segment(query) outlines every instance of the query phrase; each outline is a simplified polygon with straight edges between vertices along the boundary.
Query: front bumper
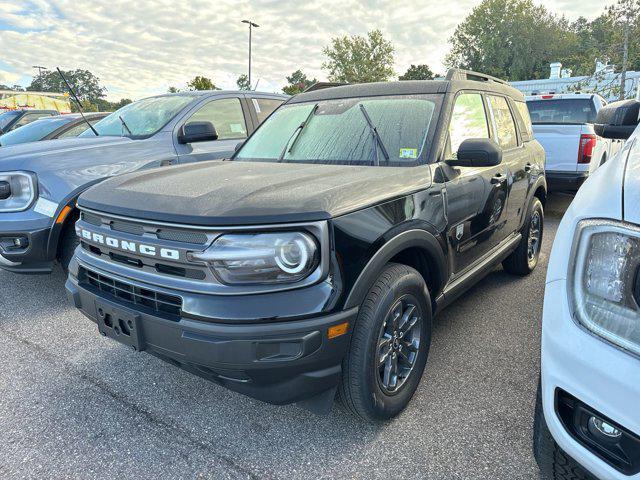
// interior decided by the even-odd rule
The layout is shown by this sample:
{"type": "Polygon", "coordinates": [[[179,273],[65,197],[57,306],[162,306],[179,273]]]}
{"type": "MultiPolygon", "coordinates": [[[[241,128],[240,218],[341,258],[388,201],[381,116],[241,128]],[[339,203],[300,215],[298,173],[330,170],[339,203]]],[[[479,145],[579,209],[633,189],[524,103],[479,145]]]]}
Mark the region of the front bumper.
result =
{"type": "Polygon", "coordinates": [[[4,221],[0,220],[0,268],[17,273],[32,273],[39,274],[51,272],[54,264],[48,250],[51,228],[47,222],[22,222],[4,221]],[[26,238],[27,246],[23,248],[9,248],[2,246],[3,240],[9,240],[15,238],[26,238]]]}
{"type": "MultiPolygon", "coordinates": [[[[140,350],[144,350],[183,369],[251,397],[273,404],[285,404],[301,402],[309,409],[320,412],[326,411],[331,403],[341,374],[341,362],[348,348],[353,322],[357,314],[357,309],[309,318],[264,322],[261,311],[255,311],[256,323],[227,323],[216,318],[217,311],[209,312],[209,318],[182,316],[172,319],[145,310],[97,289],[77,278],[78,264],[72,266],[66,285],[68,296],[75,306],[104,330],[101,320],[107,311],[114,315],[134,319],[137,342],[140,350]],[[349,322],[348,333],[332,339],[328,338],[327,331],[329,327],[349,322]]],[[[235,304],[241,309],[243,298],[229,297],[227,311],[235,304]]],[[[117,279],[149,289],[154,287],[127,279],[117,279]]],[[[296,293],[288,292],[289,302],[296,293]]]]}
{"type": "Polygon", "coordinates": [[[599,479],[640,479],[640,474],[628,476],[615,469],[579,443],[567,430],[558,416],[555,403],[557,390],[562,389],[634,434],[640,434],[640,417],[638,406],[640,399],[640,359],[633,356],[609,344],[589,332],[574,322],[569,309],[565,279],[559,279],[546,284],[543,319],[542,352],[541,364],[542,370],[542,391],[545,420],[553,437],[563,450],[599,479]]]}
{"type": "Polygon", "coordinates": [[[589,171],[567,172],[552,171],[546,170],[545,174],[547,181],[549,191],[577,191],[587,179],[589,174],[589,171]]]}

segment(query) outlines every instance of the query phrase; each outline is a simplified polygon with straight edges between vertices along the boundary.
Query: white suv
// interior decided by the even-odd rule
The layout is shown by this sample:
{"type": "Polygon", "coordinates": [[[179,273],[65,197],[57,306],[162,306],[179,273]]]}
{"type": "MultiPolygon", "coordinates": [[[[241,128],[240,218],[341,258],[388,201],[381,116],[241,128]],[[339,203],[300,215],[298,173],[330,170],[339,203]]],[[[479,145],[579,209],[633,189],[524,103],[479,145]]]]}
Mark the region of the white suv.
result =
{"type": "Polygon", "coordinates": [[[613,158],[594,173],[579,191],[560,224],[552,250],[547,277],[544,304],[542,336],[541,381],[537,404],[534,434],[534,453],[544,476],[555,479],[582,479],[596,477],[602,479],[640,479],[640,127],[636,128],[640,109],[640,103],[630,100],[609,105],[599,112],[595,127],[599,136],[615,139],[629,138],[624,148],[613,158]]]}

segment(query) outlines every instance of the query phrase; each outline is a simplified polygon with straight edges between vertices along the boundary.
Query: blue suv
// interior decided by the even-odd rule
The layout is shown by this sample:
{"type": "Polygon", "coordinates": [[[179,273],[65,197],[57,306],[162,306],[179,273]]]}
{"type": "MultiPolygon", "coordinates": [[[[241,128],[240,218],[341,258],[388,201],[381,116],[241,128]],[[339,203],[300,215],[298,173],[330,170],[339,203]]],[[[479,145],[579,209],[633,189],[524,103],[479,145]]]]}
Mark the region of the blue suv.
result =
{"type": "Polygon", "coordinates": [[[0,268],[19,273],[50,273],[56,261],[66,269],[77,243],[73,225],[77,219],[76,200],[83,191],[106,178],[136,170],[230,157],[239,143],[243,142],[268,115],[287,99],[284,95],[229,91],[194,91],[150,97],[125,106],[102,120],[76,138],[46,141],[3,147],[0,152],[0,268]]]}

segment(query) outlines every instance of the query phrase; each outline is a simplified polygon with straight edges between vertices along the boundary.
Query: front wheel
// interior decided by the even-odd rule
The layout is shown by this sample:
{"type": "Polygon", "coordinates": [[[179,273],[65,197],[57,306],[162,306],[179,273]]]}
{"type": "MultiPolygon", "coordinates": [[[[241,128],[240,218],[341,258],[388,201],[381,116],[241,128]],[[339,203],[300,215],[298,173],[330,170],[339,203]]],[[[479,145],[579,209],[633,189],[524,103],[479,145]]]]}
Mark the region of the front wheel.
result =
{"type": "Polygon", "coordinates": [[[340,402],[354,414],[368,421],[389,419],[397,415],[406,407],[417,388],[426,364],[431,338],[431,303],[428,290],[423,277],[413,268],[404,265],[389,263],[368,293],[361,307],[353,332],[350,348],[343,362],[343,373],[339,391],[340,402]]]}
{"type": "Polygon", "coordinates": [[[522,231],[522,238],[516,249],[503,262],[503,268],[509,273],[522,276],[530,274],[537,266],[539,259],[543,235],[544,219],[544,213],[542,204],[538,198],[534,197],[531,202],[527,214],[524,227],[522,231]]]}

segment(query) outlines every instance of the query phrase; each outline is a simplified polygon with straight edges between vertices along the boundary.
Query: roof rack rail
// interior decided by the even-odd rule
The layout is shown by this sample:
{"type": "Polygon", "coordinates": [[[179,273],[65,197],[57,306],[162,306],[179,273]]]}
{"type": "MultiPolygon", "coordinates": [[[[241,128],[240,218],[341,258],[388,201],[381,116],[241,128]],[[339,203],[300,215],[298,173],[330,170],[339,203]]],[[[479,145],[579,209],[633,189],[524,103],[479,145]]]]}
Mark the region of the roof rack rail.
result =
{"type": "Polygon", "coordinates": [[[302,93],[306,93],[319,90],[340,86],[347,85],[347,83],[331,82],[316,82],[316,83],[312,85],[305,89],[302,93]]]}
{"type": "Polygon", "coordinates": [[[474,71],[456,68],[452,68],[448,70],[446,77],[447,80],[466,80],[488,82],[494,82],[499,83],[505,85],[510,85],[507,81],[488,75],[474,71]]]}

